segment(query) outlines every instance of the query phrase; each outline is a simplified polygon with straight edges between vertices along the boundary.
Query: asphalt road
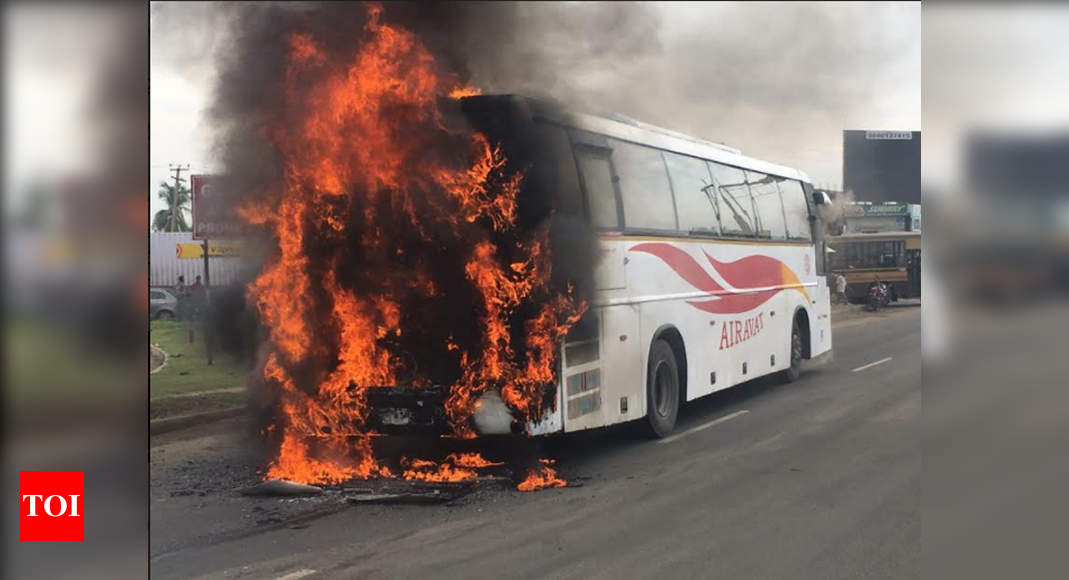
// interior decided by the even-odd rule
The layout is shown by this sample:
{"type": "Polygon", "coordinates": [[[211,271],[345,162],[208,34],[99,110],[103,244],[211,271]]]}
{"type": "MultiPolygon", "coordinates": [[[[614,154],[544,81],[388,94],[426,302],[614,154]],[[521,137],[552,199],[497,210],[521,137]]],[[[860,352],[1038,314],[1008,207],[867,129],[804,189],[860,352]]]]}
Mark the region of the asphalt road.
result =
{"type": "MultiPolygon", "coordinates": [[[[251,506],[302,500],[195,497],[168,497],[154,469],[151,563],[153,577],[360,578],[471,578],[475,577],[574,578],[722,577],[727,578],[840,578],[917,576],[920,563],[920,497],[921,309],[911,307],[845,321],[834,328],[835,358],[831,363],[809,369],[798,382],[786,386],[758,380],[692,403],[683,410],[676,436],[664,442],[644,441],[619,428],[551,442],[563,474],[584,486],[526,494],[507,490],[483,496],[459,506],[357,506],[305,511],[299,517],[262,526],[241,519],[251,506]]],[[[153,448],[154,466],[169,450],[168,466],[185,461],[194,444],[178,442],[153,448]]],[[[237,446],[223,433],[204,437],[210,448],[237,446]]]]}

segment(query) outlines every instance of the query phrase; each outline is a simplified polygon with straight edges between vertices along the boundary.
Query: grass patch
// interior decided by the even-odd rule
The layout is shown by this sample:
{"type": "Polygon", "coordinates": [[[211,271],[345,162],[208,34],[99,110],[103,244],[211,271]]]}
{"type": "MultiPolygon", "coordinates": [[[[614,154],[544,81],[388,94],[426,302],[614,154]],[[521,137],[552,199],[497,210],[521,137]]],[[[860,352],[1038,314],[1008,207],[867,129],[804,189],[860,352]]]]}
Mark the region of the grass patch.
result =
{"type": "Polygon", "coordinates": [[[152,401],[150,407],[150,419],[155,419],[197,413],[221,410],[236,407],[244,406],[247,400],[245,393],[215,393],[210,395],[166,398],[152,401]]]}
{"type": "MultiPolygon", "coordinates": [[[[161,371],[150,375],[150,399],[166,395],[239,387],[243,387],[248,370],[242,364],[225,354],[216,351],[212,365],[208,365],[202,333],[195,333],[195,342],[190,344],[188,340],[189,325],[185,322],[167,321],[151,321],[150,326],[150,343],[166,351],[168,356],[166,364],[161,371]]],[[[152,406],[156,407],[157,401],[153,401],[152,406]]]]}

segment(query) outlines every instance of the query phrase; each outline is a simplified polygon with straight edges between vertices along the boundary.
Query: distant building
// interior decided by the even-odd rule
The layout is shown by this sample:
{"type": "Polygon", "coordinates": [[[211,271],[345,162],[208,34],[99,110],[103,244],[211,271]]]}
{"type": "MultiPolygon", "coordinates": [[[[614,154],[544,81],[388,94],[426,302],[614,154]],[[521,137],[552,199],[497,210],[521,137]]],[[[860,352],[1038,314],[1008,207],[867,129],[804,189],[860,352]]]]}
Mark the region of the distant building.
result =
{"type": "Polygon", "coordinates": [[[861,130],[843,130],[843,190],[852,192],[855,200],[875,202],[893,201],[914,204],[921,203],[921,133],[916,131],[861,130]]]}

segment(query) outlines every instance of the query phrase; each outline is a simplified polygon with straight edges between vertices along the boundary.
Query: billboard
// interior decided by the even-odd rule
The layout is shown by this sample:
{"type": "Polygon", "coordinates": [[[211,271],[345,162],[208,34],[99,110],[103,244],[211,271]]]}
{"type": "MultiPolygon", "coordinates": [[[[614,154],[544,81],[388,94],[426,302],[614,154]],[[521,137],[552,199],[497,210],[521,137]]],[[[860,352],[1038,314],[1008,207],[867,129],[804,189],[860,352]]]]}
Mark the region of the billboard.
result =
{"type": "Polygon", "coordinates": [[[843,130],[843,190],[852,191],[856,200],[877,202],[888,201],[920,204],[921,197],[921,131],[880,130],[843,130]]]}
{"type": "Polygon", "coordinates": [[[208,276],[205,271],[205,261],[203,257],[203,243],[194,241],[191,232],[177,232],[173,233],[151,232],[150,236],[149,259],[149,286],[174,286],[179,275],[184,276],[187,282],[192,282],[197,275],[201,275],[214,286],[222,286],[242,280],[243,259],[228,251],[232,243],[209,241],[210,258],[208,276]],[[216,247],[227,253],[215,253],[216,247]]]}
{"type": "MultiPolygon", "coordinates": [[[[228,241],[208,240],[209,257],[240,257],[242,254],[242,247],[241,242],[235,241],[228,241]]],[[[180,242],[176,244],[176,257],[180,259],[202,259],[204,255],[204,251],[203,242],[198,242],[182,243],[180,242]]]]}
{"type": "Polygon", "coordinates": [[[246,231],[247,224],[238,217],[220,190],[220,180],[218,176],[206,175],[191,175],[192,200],[193,238],[199,240],[218,238],[234,238],[241,237],[246,231]]]}
{"type": "Polygon", "coordinates": [[[893,231],[920,231],[921,209],[920,204],[910,204],[894,202],[853,202],[845,205],[843,211],[846,223],[845,233],[867,233],[893,231]]]}

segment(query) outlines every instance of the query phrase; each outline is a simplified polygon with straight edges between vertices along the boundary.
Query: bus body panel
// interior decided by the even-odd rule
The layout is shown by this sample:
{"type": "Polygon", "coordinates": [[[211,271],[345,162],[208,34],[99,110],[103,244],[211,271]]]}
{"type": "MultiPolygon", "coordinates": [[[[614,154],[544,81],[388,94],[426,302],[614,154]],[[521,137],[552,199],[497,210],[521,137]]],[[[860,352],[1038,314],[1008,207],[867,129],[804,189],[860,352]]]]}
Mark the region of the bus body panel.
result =
{"type": "Polygon", "coordinates": [[[831,315],[831,308],[830,303],[832,290],[827,283],[827,278],[821,275],[816,277],[817,284],[812,295],[813,301],[808,305],[810,332],[810,358],[815,358],[830,352],[832,348],[831,315]]]}
{"type": "Polygon", "coordinates": [[[893,287],[895,295],[902,298],[913,298],[913,294],[909,276],[906,268],[874,268],[840,269],[835,272],[843,275],[847,282],[846,294],[849,300],[859,302],[864,301],[867,297],[870,285],[877,280],[883,281],[893,287]]]}
{"type": "Polygon", "coordinates": [[[571,432],[604,426],[639,418],[644,415],[644,364],[639,346],[639,308],[635,305],[619,305],[594,309],[587,315],[596,317],[598,328],[597,359],[579,364],[570,364],[568,353],[578,347],[566,343],[563,350],[564,370],[560,391],[563,398],[563,431],[571,432]],[[626,398],[626,404],[621,404],[621,398],[626,398]]]}
{"type": "Polygon", "coordinates": [[[640,338],[641,319],[640,308],[636,305],[619,305],[600,309],[603,317],[604,342],[607,355],[604,361],[611,361],[611,364],[605,364],[605,410],[606,424],[618,423],[643,417],[645,413],[645,380],[646,358],[640,338]],[[626,407],[621,402],[621,398],[626,398],[626,407]]]}
{"type": "Polygon", "coordinates": [[[789,338],[796,311],[804,310],[809,322],[810,357],[816,357],[831,349],[829,292],[824,276],[816,275],[813,244],[688,239],[609,235],[601,237],[603,263],[597,268],[597,292],[591,311],[599,320],[598,361],[570,368],[566,357],[561,389],[565,406],[563,430],[570,432],[642,418],[646,413],[646,372],[651,344],[669,328],[679,333],[686,365],[686,389],[683,399],[688,401],[786,368],[790,361],[789,338]],[[572,377],[576,370],[599,373],[597,406],[582,414],[567,408],[569,399],[588,397],[572,377]]]}

